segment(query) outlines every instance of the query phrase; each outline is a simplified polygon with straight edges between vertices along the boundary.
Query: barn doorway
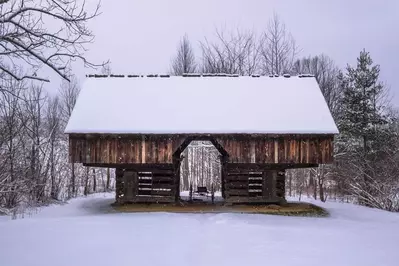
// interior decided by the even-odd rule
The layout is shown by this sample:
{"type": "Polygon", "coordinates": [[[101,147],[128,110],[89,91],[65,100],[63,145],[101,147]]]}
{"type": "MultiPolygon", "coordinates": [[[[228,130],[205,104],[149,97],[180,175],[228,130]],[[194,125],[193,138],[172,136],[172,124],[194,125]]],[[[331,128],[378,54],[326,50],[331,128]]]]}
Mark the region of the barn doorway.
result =
{"type": "Polygon", "coordinates": [[[180,157],[181,161],[180,168],[180,199],[184,201],[191,201],[215,203],[223,201],[222,194],[222,162],[221,164],[222,155],[212,142],[209,140],[192,140],[189,144],[181,153],[180,157]]]}

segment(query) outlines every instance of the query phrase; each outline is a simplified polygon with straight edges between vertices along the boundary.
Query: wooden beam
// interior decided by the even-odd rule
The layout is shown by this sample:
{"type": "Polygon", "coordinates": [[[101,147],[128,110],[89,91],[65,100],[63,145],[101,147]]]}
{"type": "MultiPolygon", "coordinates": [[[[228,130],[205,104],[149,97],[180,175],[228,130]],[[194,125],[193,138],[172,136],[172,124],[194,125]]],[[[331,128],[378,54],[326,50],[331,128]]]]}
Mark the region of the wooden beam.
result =
{"type": "Polygon", "coordinates": [[[258,171],[278,169],[288,169],[305,168],[309,168],[318,167],[318,164],[300,164],[302,163],[295,164],[291,163],[271,164],[262,164],[240,163],[228,163],[226,166],[228,172],[243,172],[254,171],[254,172],[258,171]]]}
{"type": "Polygon", "coordinates": [[[149,171],[149,172],[153,171],[155,172],[159,170],[161,171],[166,170],[173,170],[173,164],[129,164],[123,163],[119,164],[115,163],[83,163],[83,166],[95,167],[116,168],[125,169],[129,169],[139,171],[149,171]]]}
{"type": "Polygon", "coordinates": [[[320,164],[332,163],[333,158],[332,135],[311,135],[307,134],[299,135],[286,135],[282,134],[275,137],[267,134],[263,135],[240,134],[236,135],[210,134],[184,134],[168,135],[171,137],[166,139],[165,135],[148,134],[140,135],[136,134],[120,136],[116,135],[103,137],[101,134],[89,134],[88,136],[84,135],[70,135],[69,142],[69,161],[76,163],[96,164],[99,166],[106,164],[115,164],[148,163],[152,164],[161,163],[173,164],[173,158],[179,158],[182,151],[192,140],[209,140],[230,163],[254,163],[261,164],[265,163],[274,164],[320,164]]]}

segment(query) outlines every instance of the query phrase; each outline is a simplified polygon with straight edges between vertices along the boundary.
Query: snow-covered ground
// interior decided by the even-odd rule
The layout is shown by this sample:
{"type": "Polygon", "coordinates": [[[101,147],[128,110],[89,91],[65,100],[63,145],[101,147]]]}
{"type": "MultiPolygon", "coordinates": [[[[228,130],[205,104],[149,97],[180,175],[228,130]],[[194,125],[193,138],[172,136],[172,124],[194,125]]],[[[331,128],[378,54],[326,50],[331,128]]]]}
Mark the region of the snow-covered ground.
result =
{"type": "Polygon", "coordinates": [[[399,214],[386,212],[343,203],[316,203],[328,210],[332,216],[328,218],[290,217],[252,214],[184,214],[162,213],[112,213],[109,205],[113,200],[113,194],[99,194],[84,198],[72,200],[69,204],[46,207],[38,212],[22,219],[12,220],[7,217],[0,217],[0,266],[55,266],[164,265],[191,265],[255,265],[358,266],[395,266],[399,265],[399,214]]]}

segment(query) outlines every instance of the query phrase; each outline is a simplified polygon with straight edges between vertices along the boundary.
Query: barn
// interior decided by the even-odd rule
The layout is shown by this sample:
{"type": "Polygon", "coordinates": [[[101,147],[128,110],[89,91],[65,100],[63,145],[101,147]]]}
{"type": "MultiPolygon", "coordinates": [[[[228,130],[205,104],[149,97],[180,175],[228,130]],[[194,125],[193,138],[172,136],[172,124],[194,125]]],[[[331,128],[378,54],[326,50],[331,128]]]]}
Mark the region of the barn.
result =
{"type": "Polygon", "coordinates": [[[108,76],[94,75],[86,77],[65,131],[69,138],[69,159],[71,163],[81,163],[85,166],[115,168],[116,178],[116,202],[120,204],[142,202],[171,203],[180,201],[179,191],[181,154],[191,141],[200,140],[210,141],[220,153],[222,186],[222,195],[226,203],[285,203],[285,170],[295,168],[316,167],[320,164],[329,164],[333,162],[333,139],[338,130],[315,78],[310,75],[259,76],[215,75],[187,75],[180,76],[158,75],[112,75],[108,76]]]}

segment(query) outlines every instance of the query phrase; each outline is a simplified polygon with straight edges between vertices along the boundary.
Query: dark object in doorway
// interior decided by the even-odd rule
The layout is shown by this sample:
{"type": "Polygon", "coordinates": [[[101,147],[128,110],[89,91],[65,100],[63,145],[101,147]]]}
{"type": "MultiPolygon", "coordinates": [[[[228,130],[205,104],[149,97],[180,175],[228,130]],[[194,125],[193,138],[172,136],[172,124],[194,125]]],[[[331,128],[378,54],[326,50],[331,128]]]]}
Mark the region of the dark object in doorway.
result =
{"type": "Polygon", "coordinates": [[[197,189],[196,193],[200,194],[201,195],[205,195],[210,192],[207,190],[207,187],[197,187],[197,189]]]}

